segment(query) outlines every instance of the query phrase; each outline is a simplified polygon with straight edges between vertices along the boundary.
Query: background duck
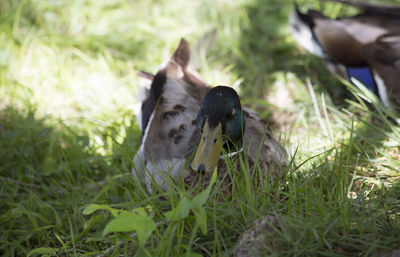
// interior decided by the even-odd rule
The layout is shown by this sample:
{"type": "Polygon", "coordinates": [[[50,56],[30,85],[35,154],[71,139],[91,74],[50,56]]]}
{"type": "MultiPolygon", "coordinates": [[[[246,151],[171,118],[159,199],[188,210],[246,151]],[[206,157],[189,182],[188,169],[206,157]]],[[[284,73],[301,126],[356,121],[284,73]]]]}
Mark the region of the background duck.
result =
{"type": "Polygon", "coordinates": [[[137,119],[142,130],[141,145],[134,158],[134,167],[132,171],[135,177],[143,178],[150,193],[153,179],[162,189],[167,190],[166,180],[169,176],[176,179],[183,175],[186,182],[192,183],[191,179],[196,179],[200,173],[213,171],[214,167],[221,164],[221,153],[233,154],[244,149],[252,162],[257,161],[262,168],[275,172],[281,167],[287,163],[287,153],[280,143],[273,137],[271,132],[255,112],[245,107],[241,107],[239,98],[235,90],[226,86],[211,87],[194,71],[189,68],[190,50],[188,43],[183,39],[170,59],[163,64],[155,75],[145,72],[140,73],[143,78],[140,107],[137,112],[137,119]]]}
{"type": "Polygon", "coordinates": [[[353,6],[361,10],[359,15],[348,17],[342,17],[334,20],[325,16],[320,12],[313,10],[303,13],[297,7],[289,19],[294,38],[311,53],[324,59],[329,69],[350,81],[354,78],[360,81],[370,90],[381,99],[386,106],[400,106],[400,86],[398,81],[400,77],[400,7],[387,6],[340,0],[328,0],[353,6]]]}

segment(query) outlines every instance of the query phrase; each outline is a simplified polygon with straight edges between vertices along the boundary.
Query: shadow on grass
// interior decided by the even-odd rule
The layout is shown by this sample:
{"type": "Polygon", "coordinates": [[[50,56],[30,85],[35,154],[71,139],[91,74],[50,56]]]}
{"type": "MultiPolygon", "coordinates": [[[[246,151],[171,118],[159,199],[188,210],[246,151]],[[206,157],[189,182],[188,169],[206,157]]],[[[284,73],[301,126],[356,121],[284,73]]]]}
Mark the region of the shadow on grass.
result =
{"type": "MultiPolygon", "coordinates": [[[[0,256],[19,256],[26,255],[33,249],[40,247],[51,247],[55,252],[62,251],[66,254],[74,253],[76,247],[86,252],[98,250],[103,248],[104,241],[98,232],[104,228],[106,219],[101,214],[89,218],[83,216],[82,209],[91,202],[112,204],[121,203],[129,205],[135,185],[127,164],[133,155],[125,152],[135,150],[137,140],[132,141],[112,146],[112,155],[100,154],[99,146],[92,142],[90,133],[75,128],[60,121],[56,121],[50,117],[37,118],[33,110],[22,111],[8,106],[0,112],[0,190],[0,225],[2,229],[0,233],[0,256]],[[91,242],[77,247],[83,240],[88,240],[91,242]],[[124,155],[130,156],[128,161],[124,155]]],[[[110,137],[115,128],[109,127],[104,129],[106,136],[110,137]]],[[[135,130],[135,126],[125,128],[127,131],[135,130]]]]}

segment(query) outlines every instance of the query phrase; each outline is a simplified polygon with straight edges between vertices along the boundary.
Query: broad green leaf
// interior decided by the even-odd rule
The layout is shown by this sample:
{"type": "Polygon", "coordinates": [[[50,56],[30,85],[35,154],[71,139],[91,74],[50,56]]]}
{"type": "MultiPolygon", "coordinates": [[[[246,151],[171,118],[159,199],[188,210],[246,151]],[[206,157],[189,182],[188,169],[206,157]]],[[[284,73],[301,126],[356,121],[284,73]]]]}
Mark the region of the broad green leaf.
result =
{"type": "Polygon", "coordinates": [[[140,246],[144,246],[144,245],[148,238],[156,228],[156,226],[154,222],[151,218],[147,216],[143,216],[136,213],[123,212],[114,219],[107,224],[103,232],[103,236],[109,233],[114,232],[123,232],[136,231],[138,240],[140,246]]]}
{"type": "Polygon", "coordinates": [[[174,219],[175,209],[173,209],[173,210],[165,212],[164,215],[165,217],[172,221],[174,219]]]}
{"type": "Polygon", "coordinates": [[[211,191],[212,185],[210,184],[207,189],[204,190],[197,195],[192,199],[192,203],[194,207],[199,207],[203,206],[206,202],[208,198],[211,191]]]}
{"type": "Polygon", "coordinates": [[[46,254],[50,254],[51,255],[56,253],[60,250],[57,248],[41,247],[39,248],[37,248],[33,250],[28,253],[27,257],[29,257],[36,254],[42,255],[46,254]]]}
{"type": "Polygon", "coordinates": [[[196,221],[199,225],[200,229],[205,236],[207,233],[207,215],[205,210],[204,207],[201,207],[193,209],[193,212],[195,216],[196,221]]]}
{"type": "Polygon", "coordinates": [[[184,219],[189,213],[190,209],[191,209],[194,207],[192,201],[185,196],[181,194],[181,198],[179,202],[177,207],[170,211],[166,213],[164,215],[172,221],[178,221],[184,219]]]}
{"type": "Polygon", "coordinates": [[[121,212],[126,212],[125,210],[121,210],[110,207],[108,205],[90,204],[83,210],[83,214],[86,215],[92,214],[94,212],[98,210],[106,210],[110,211],[113,216],[115,217],[121,212]]]}
{"type": "Polygon", "coordinates": [[[192,200],[195,207],[199,207],[204,205],[206,202],[209,196],[213,185],[216,181],[217,177],[217,171],[216,167],[213,173],[209,186],[204,190],[196,196],[192,200]]]}
{"type": "Polygon", "coordinates": [[[152,216],[153,212],[153,210],[151,206],[149,205],[145,207],[140,207],[133,210],[132,212],[136,213],[142,216],[152,216]]]}
{"type": "MultiPolygon", "coordinates": [[[[184,219],[188,215],[190,210],[195,208],[199,209],[203,209],[202,211],[198,211],[198,213],[202,212],[206,213],[202,206],[205,204],[210,194],[213,185],[216,181],[217,177],[217,172],[215,168],[209,186],[192,199],[188,198],[182,194],[179,202],[176,208],[172,209],[172,210],[165,213],[164,215],[172,221],[178,221],[184,219]]],[[[205,233],[206,229],[206,219],[201,221],[203,222],[198,224],[201,224],[203,233],[205,233]]]]}

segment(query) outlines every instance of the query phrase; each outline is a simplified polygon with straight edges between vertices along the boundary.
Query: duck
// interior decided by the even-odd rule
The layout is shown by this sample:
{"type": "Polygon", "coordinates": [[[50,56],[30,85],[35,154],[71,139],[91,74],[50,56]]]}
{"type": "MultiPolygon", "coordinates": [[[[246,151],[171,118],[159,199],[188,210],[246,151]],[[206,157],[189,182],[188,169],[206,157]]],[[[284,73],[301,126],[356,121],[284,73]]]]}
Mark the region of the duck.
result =
{"type": "Polygon", "coordinates": [[[147,191],[151,194],[155,184],[159,190],[169,191],[170,178],[176,182],[181,178],[189,185],[193,184],[203,174],[210,174],[217,166],[219,171],[224,164],[224,158],[233,156],[246,151],[246,156],[252,164],[258,163],[263,170],[272,174],[280,174],[288,162],[287,152],[280,142],[274,137],[270,129],[255,111],[241,105],[240,99],[236,91],[231,87],[221,86],[211,87],[190,65],[191,49],[186,39],[181,39],[179,45],[171,57],[161,65],[155,75],[142,71],[138,73],[141,79],[139,90],[138,107],[136,111],[136,118],[142,131],[139,148],[134,156],[132,172],[134,177],[145,183],[147,191]]]}
{"type": "Polygon", "coordinates": [[[289,22],[294,39],[310,53],[323,59],[328,69],[346,79],[355,85],[354,78],[360,82],[381,100],[385,106],[397,109],[400,107],[400,85],[398,81],[400,77],[400,7],[357,2],[346,0],[325,0],[355,7],[359,10],[359,14],[352,16],[332,19],[315,10],[311,10],[302,13],[297,5],[290,17],[289,22]]]}

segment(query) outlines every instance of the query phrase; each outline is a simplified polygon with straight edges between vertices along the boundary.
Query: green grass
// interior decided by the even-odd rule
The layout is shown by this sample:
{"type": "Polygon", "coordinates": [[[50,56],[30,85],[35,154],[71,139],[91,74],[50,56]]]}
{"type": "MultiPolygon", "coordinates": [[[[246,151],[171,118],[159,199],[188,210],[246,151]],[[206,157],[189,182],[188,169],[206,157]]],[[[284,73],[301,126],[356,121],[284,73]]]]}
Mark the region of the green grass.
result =
{"type": "MultiPolygon", "coordinates": [[[[278,236],[270,239],[272,256],[374,256],[398,246],[400,203],[400,140],[399,115],[388,111],[377,102],[365,103],[358,98],[363,92],[350,87],[352,94],[323,68],[320,61],[298,48],[288,32],[287,15],[292,9],[292,1],[184,1],[70,1],[4,0],[0,5],[0,256],[18,256],[47,254],[51,256],[97,255],[108,249],[107,255],[168,256],[218,256],[231,254],[238,237],[256,218],[269,214],[278,215],[281,226],[278,236]],[[182,36],[193,45],[195,63],[201,75],[213,85],[221,84],[232,85],[240,91],[242,101],[256,109],[270,124],[289,152],[291,163],[282,178],[272,178],[255,170],[250,177],[243,161],[242,172],[229,171],[233,187],[231,196],[223,193],[218,180],[202,208],[205,212],[207,234],[203,233],[199,218],[191,214],[171,222],[164,215],[172,209],[179,208],[179,200],[199,193],[199,187],[185,192],[183,184],[170,191],[148,196],[143,186],[131,176],[132,159],[139,145],[140,132],[133,114],[138,80],[136,73],[140,69],[155,72],[159,64],[170,56],[182,36]],[[129,210],[148,206],[152,208],[151,217],[157,226],[144,247],[140,247],[136,238],[130,238],[132,232],[101,234],[113,217],[108,211],[98,211],[86,216],[82,211],[91,203],[102,204],[118,209],[129,210]]],[[[332,16],[347,12],[343,6],[315,1],[299,2],[302,6],[320,8],[332,16]]],[[[400,4],[398,0],[385,1],[400,4]]]]}

